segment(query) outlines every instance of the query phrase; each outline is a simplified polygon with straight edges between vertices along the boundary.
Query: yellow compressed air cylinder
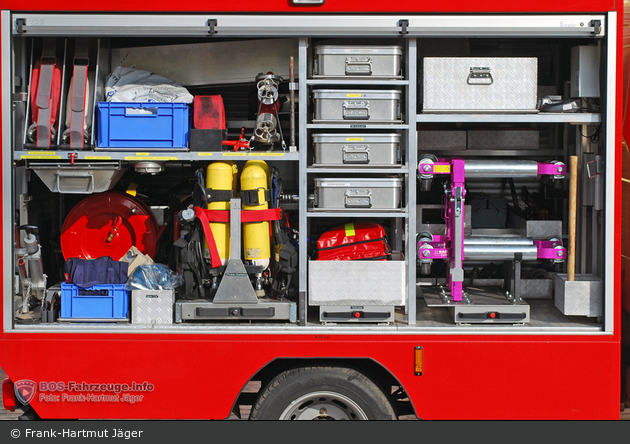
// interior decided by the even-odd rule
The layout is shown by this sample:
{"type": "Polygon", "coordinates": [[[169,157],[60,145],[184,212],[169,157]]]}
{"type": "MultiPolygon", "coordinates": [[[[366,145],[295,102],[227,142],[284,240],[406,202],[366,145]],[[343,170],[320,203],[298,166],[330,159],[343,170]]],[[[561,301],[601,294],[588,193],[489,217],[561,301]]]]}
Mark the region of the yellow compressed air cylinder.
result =
{"type": "MultiPolygon", "coordinates": [[[[243,248],[245,261],[254,265],[262,266],[263,270],[268,268],[270,261],[271,254],[270,249],[270,230],[268,220],[263,222],[243,223],[243,248]]],[[[261,204],[255,205],[242,205],[242,210],[265,210],[269,208],[265,198],[265,192],[268,188],[270,171],[266,162],[259,160],[250,160],[245,163],[240,179],[241,191],[254,190],[258,190],[258,199],[261,204]]]]}
{"type": "MultiPolygon", "coordinates": [[[[237,181],[237,177],[238,169],[234,161],[217,161],[208,165],[206,172],[206,183],[204,187],[215,190],[231,190],[234,197],[237,181]]],[[[230,255],[230,224],[226,223],[210,222],[209,225],[212,232],[222,265],[225,265],[230,255]]],[[[216,201],[208,204],[207,209],[212,210],[230,210],[230,202],[216,201]]],[[[207,242],[205,244],[204,257],[210,258],[209,248],[207,242]]]]}

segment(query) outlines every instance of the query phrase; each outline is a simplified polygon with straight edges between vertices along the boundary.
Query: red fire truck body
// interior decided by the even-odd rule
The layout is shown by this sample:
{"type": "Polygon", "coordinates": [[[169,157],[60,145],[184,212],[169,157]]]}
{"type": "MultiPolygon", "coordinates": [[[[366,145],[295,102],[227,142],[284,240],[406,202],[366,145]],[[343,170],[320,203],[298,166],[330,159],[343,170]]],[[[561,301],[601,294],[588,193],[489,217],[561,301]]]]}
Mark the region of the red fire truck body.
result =
{"type": "MultiPolygon", "coordinates": [[[[401,1],[387,5],[352,0],[244,2],[231,5],[193,1],[181,5],[161,0],[110,5],[88,1],[4,1],[1,16],[2,118],[2,276],[0,331],[0,365],[8,377],[3,395],[9,408],[18,388],[17,407],[39,418],[132,419],[225,419],[245,405],[252,405],[255,418],[312,418],[293,404],[325,398],[315,418],[338,417],[381,419],[412,415],[422,419],[619,419],[622,288],[621,232],[623,59],[621,3],[609,1],[534,2],[522,3],[452,1],[438,4],[401,1]],[[91,148],[29,147],[27,137],[30,71],[43,38],[65,39],[68,54],[76,37],[98,40],[99,68],[112,70],[124,48],[137,49],[138,68],[153,48],[265,42],[273,53],[276,40],[290,39],[288,54],[295,55],[295,81],[283,80],[298,95],[296,148],[237,152],[223,146],[241,171],[243,161],[262,159],[281,170],[284,187],[296,196],[291,206],[278,205],[294,215],[300,236],[297,242],[299,259],[288,319],[186,320],[187,301],[175,303],[173,323],[91,322],[81,319],[44,323],[37,317],[19,316],[23,284],[19,277],[20,239],[35,224],[46,281],[41,311],[59,281],[59,230],[66,215],[85,196],[61,190],[64,171],[112,161],[131,169],[142,157],[167,164],[158,175],[175,175],[178,168],[217,160],[222,152],[199,153],[166,149],[159,153],[138,148],[131,152],[91,148]],[[513,322],[495,322],[513,312],[494,304],[480,311],[453,312],[453,307],[431,304],[420,269],[418,234],[422,218],[415,210],[424,200],[417,171],[422,152],[419,135],[426,131],[464,129],[470,134],[476,129],[509,130],[536,130],[540,144],[532,154],[521,148],[441,151],[433,153],[441,158],[486,159],[556,160],[568,165],[570,156],[580,156],[580,175],[592,160],[600,180],[593,202],[586,202],[581,178],[578,197],[576,274],[589,282],[591,314],[569,313],[569,285],[561,279],[568,261],[558,261],[544,272],[550,290],[525,299],[527,318],[513,322]],[[310,96],[324,88],[347,88],[402,91],[402,117],[393,130],[403,141],[403,158],[394,171],[384,167],[361,174],[395,175],[403,182],[400,210],[363,216],[360,209],[349,213],[312,207],[313,179],[355,177],[350,168],[313,165],[311,141],[320,132],[356,134],[363,122],[331,122],[319,118],[310,96]],[[315,273],[315,261],[306,250],[329,225],[351,223],[364,218],[384,224],[393,250],[402,251],[402,302],[393,303],[395,318],[381,322],[363,322],[360,318],[376,311],[355,303],[330,306],[314,301],[314,282],[324,280],[334,293],[334,278],[315,273]],[[427,85],[422,93],[424,56],[509,57],[538,58],[538,99],[548,94],[589,103],[576,113],[459,111],[433,114],[426,109],[427,85]],[[402,78],[373,83],[367,80],[317,79],[310,66],[315,47],[380,43],[402,47],[402,78]],[[572,48],[596,47],[599,55],[582,63],[600,62],[597,98],[572,95],[573,82],[587,70],[573,70],[572,48]],[[34,184],[41,171],[53,168],[56,190],[34,184]],[[325,321],[325,307],[357,318],[325,321]],[[348,389],[357,372],[369,381],[348,389]],[[310,390],[299,391],[294,384],[311,378],[310,390]],[[554,92],[541,93],[541,86],[557,86],[554,92]],[[253,382],[260,382],[260,391],[250,390],[253,382]]],[[[175,63],[162,62],[166,68],[160,74],[204,95],[221,94],[227,106],[230,97],[221,80],[209,86],[208,75],[196,83],[179,79],[175,63]]],[[[553,205],[562,223],[561,246],[570,254],[568,175],[554,189],[563,191],[553,205]]],[[[464,236],[464,298],[473,297],[475,284],[466,280],[473,266],[481,269],[494,259],[471,259],[464,236]]],[[[218,61],[265,72],[268,66],[242,51],[218,61]]],[[[195,62],[179,71],[195,71],[207,53],[190,49],[195,62]]],[[[239,134],[241,117],[232,117],[226,105],[227,126],[239,134]]],[[[281,113],[278,119],[287,139],[287,117],[281,113]]],[[[544,268],[548,262],[538,257],[531,269],[544,268]]],[[[193,313],[208,313],[204,304],[194,306],[193,313]]],[[[389,131],[388,124],[376,125],[377,134],[389,131]]],[[[524,288],[534,279],[516,279],[524,288]]],[[[328,191],[325,181],[314,194],[328,191]]]]}

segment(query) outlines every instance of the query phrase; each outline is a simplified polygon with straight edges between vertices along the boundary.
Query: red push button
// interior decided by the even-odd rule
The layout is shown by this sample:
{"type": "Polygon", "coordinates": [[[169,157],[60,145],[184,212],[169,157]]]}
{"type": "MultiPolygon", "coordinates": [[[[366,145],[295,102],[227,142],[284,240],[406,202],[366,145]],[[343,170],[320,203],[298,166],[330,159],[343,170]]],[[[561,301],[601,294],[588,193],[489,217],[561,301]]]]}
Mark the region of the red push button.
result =
{"type": "Polygon", "coordinates": [[[358,318],[362,317],[362,312],[353,312],[353,316],[356,318],[358,318]]]}

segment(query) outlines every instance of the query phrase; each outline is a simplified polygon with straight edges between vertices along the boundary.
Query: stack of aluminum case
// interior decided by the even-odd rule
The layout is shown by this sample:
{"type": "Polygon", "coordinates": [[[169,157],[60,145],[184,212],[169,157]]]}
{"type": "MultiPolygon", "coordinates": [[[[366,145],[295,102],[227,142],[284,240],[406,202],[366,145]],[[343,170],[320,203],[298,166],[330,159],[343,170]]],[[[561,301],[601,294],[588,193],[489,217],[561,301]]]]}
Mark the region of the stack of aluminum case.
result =
{"type": "Polygon", "coordinates": [[[369,166],[386,167],[399,166],[401,162],[401,156],[400,135],[395,133],[389,134],[367,134],[360,133],[356,134],[313,134],[314,158],[313,166],[369,166]]]}
{"type": "Polygon", "coordinates": [[[352,90],[320,89],[313,91],[314,111],[313,123],[366,122],[375,123],[401,123],[401,90],[352,90]]]}
{"type": "Polygon", "coordinates": [[[327,45],[319,45],[314,47],[313,78],[350,78],[354,77],[365,78],[397,79],[402,78],[401,66],[402,56],[402,46],[349,46],[327,45]]]}
{"type": "Polygon", "coordinates": [[[399,210],[401,206],[401,195],[403,183],[403,179],[399,177],[368,177],[363,178],[314,178],[315,192],[315,204],[318,209],[331,210],[399,210]]]}

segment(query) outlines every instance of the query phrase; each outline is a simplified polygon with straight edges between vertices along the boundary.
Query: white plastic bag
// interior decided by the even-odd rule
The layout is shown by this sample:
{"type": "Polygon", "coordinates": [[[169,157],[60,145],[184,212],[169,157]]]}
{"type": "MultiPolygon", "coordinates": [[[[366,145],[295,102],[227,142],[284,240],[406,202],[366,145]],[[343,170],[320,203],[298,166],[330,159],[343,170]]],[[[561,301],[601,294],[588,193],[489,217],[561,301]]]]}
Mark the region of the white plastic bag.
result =
{"type": "Polygon", "coordinates": [[[175,82],[159,75],[146,71],[132,68],[117,66],[107,78],[105,88],[106,100],[110,102],[169,102],[192,103],[194,97],[190,94],[186,88],[175,82]]]}

